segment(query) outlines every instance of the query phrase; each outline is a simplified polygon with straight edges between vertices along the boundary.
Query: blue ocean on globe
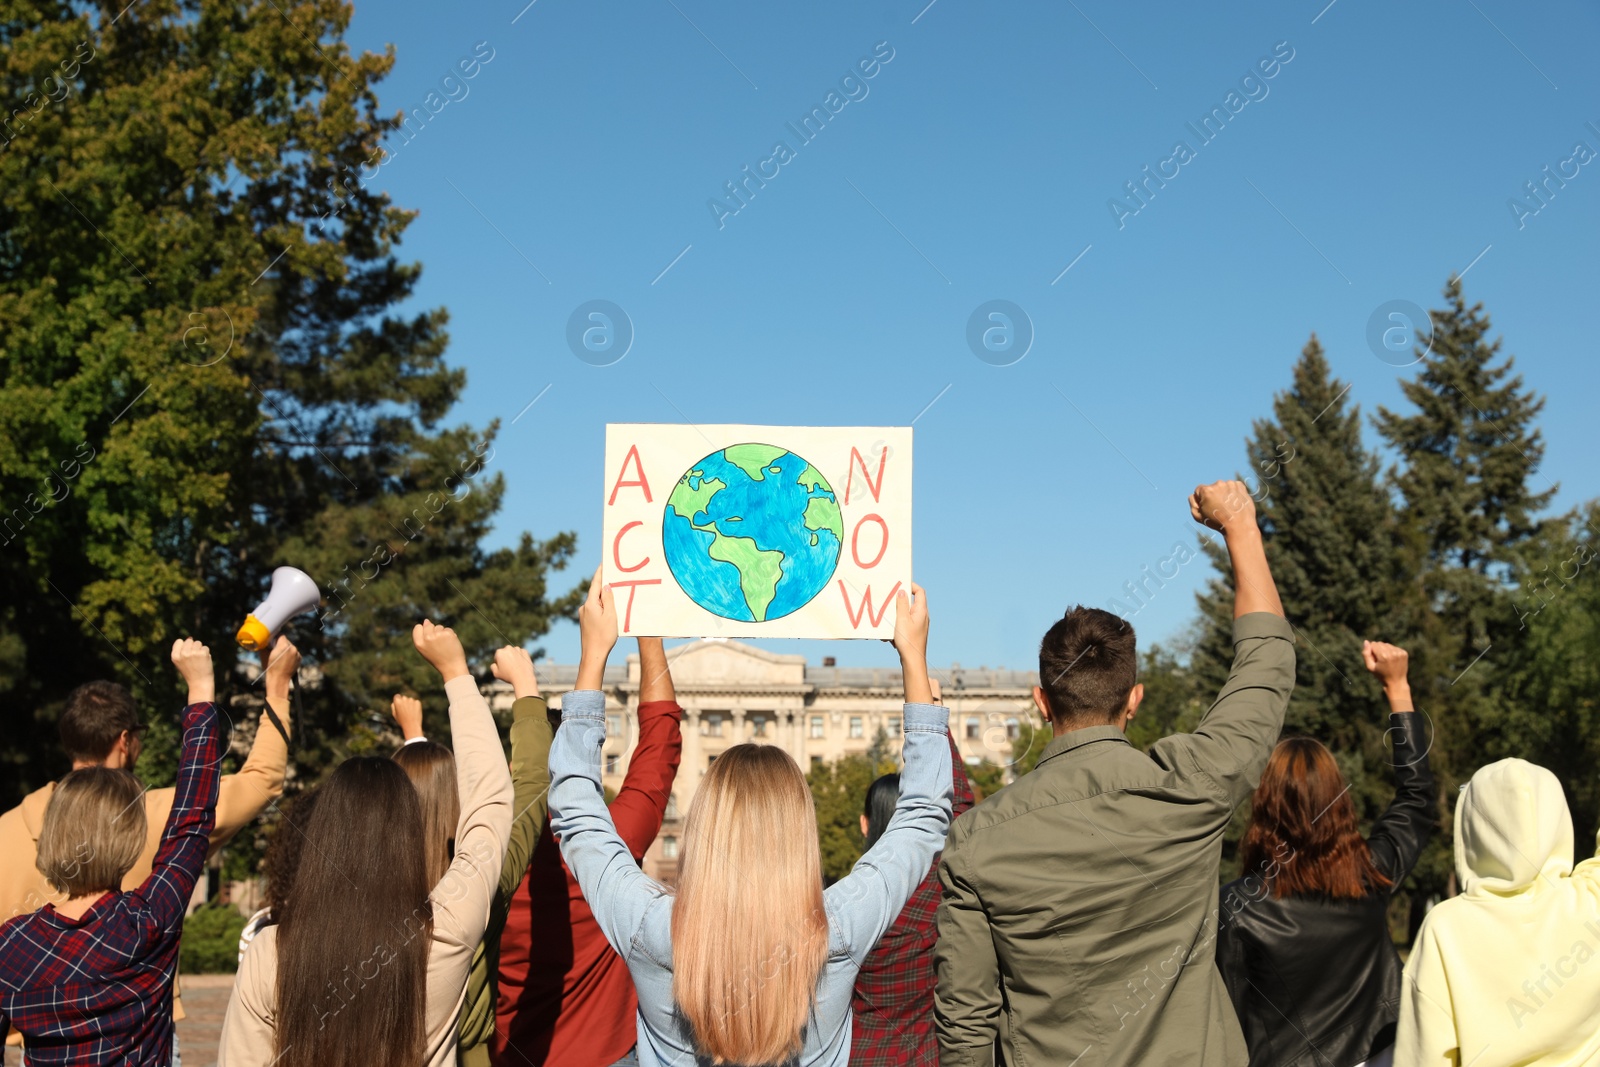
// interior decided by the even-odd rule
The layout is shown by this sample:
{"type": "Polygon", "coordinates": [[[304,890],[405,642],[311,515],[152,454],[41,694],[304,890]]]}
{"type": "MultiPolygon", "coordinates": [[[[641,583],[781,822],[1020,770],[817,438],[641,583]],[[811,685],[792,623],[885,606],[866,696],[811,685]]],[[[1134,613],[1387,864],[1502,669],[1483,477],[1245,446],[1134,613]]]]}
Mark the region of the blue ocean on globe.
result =
{"type": "Polygon", "coordinates": [[[687,470],[672,491],[664,509],[663,542],[667,565],[681,588],[696,604],[721,617],[746,623],[776,620],[799,610],[825,588],[836,568],[842,544],[842,516],[831,485],[807,459],[777,446],[748,442],[709,454],[687,470]]]}

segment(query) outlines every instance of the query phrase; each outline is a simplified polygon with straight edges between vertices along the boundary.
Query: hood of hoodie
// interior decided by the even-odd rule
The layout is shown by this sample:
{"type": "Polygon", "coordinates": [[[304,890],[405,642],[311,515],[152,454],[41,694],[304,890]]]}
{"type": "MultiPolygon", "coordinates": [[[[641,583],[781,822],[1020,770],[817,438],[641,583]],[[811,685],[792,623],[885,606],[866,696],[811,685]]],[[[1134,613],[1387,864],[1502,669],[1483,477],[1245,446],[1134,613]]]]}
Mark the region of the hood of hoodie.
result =
{"type": "Polygon", "coordinates": [[[22,820],[31,838],[36,842],[41,831],[44,815],[53,794],[55,783],[51,782],[25,797],[19,807],[22,820]]]}
{"type": "Polygon", "coordinates": [[[1465,896],[1512,896],[1528,890],[1539,877],[1563,878],[1572,872],[1574,846],[1572,824],[1565,795],[1558,779],[1547,769],[1513,757],[1487,765],[1476,772],[1461,793],[1454,816],[1454,845],[1456,870],[1465,896]]]}

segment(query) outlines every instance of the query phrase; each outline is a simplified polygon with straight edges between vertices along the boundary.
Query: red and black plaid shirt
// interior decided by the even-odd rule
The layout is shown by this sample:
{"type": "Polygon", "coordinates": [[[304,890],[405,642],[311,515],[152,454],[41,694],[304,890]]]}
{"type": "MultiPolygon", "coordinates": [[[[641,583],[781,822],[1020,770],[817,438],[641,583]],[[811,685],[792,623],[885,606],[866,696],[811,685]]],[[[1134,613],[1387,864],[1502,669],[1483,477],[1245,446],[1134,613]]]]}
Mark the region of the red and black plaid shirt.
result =
{"type": "MultiPolygon", "coordinates": [[[[941,893],[938,874],[939,856],[935,856],[926,877],[866,958],[858,974],[852,998],[853,1030],[850,1064],[856,1067],[936,1067],[939,1057],[933,1017],[936,978],[932,951],[937,939],[935,916],[941,893]]],[[[974,806],[974,798],[961,754],[951,736],[953,792],[952,819],[974,806]]]]}
{"type": "Polygon", "coordinates": [[[73,1064],[166,1065],[171,1063],[173,1037],[172,994],[182,923],[188,901],[205,863],[219,789],[224,738],[213,703],[188,705],[183,714],[183,746],[174,802],[150,876],[133,892],[110,891],[76,921],[58,915],[52,904],[0,925],[0,1035],[10,1026],[24,1034],[29,1065],[73,1064]]]}

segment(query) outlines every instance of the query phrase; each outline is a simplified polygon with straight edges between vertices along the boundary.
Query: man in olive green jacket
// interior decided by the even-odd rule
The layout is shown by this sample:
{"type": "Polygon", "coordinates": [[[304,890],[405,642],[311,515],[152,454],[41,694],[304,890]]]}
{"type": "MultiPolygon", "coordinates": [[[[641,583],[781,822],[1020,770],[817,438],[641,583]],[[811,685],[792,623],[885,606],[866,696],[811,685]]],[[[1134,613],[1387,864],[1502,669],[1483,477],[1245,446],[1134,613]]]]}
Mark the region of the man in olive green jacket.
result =
{"type": "Polygon", "coordinates": [[[1253,791],[1278,736],[1296,673],[1293,640],[1268,567],[1251,497],[1241,482],[1221,482],[1198,488],[1189,500],[1193,518],[1224,535],[1232,561],[1235,587],[1234,663],[1223,690],[1194,733],[1166,736],[1143,754],[1123,735],[1142,698],[1132,626],[1110,612],[1075,607],[1044,636],[1036,701],[1056,734],[1032,772],[962,816],[952,826],[942,859],[935,1017],[943,1067],[993,1064],[997,1041],[1007,1064],[1077,1067],[1192,1064],[1198,1067],[1243,1067],[1249,1059],[1239,1024],[1214,964],[1221,846],[1231,813],[1253,791]]]}

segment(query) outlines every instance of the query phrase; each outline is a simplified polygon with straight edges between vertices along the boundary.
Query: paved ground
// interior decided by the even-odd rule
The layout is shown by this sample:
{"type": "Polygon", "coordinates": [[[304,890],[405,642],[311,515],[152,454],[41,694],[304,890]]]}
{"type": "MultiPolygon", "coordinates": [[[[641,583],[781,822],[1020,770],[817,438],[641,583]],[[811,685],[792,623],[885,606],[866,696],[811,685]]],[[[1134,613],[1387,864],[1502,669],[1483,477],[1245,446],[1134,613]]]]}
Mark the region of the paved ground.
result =
{"type": "MultiPolygon", "coordinates": [[[[232,988],[233,976],[186,976],[180,978],[186,1017],[177,1024],[182,1067],[215,1067],[223,1017],[232,988]]],[[[15,1049],[7,1049],[3,1062],[6,1067],[15,1067],[20,1064],[20,1057],[15,1049]]]]}

